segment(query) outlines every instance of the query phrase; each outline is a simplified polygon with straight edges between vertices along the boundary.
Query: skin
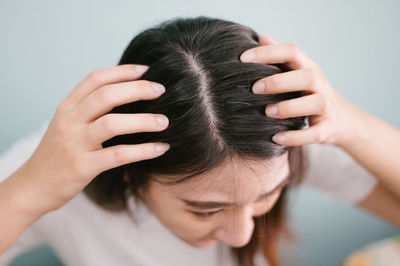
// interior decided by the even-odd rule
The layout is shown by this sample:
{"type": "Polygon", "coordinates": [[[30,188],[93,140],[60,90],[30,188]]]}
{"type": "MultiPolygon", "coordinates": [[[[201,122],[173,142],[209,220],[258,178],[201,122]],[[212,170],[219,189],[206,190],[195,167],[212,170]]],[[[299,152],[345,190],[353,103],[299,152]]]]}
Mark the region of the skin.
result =
{"type": "MultiPolygon", "coordinates": [[[[161,96],[164,86],[139,79],[147,67],[130,64],[92,71],[58,106],[56,112],[40,144],[28,161],[4,181],[0,183],[0,215],[9,219],[0,219],[0,255],[10,247],[25,229],[46,213],[61,207],[78,194],[95,176],[104,171],[122,165],[159,156],[168,151],[168,145],[160,143],[146,143],[134,145],[121,145],[103,149],[100,144],[105,140],[117,135],[141,132],[161,131],[168,127],[168,119],[164,116],[165,123],[159,125],[156,118],[161,114],[105,114],[114,107],[130,102],[155,98],[161,96]],[[161,88],[161,92],[155,92],[154,87],[161,88]]],[[[291,71],[270,76],[261,80],[257,83],[265,86],[258,92],[253,88],[254,93],[279,93],[294,91],[304,91],[304,96],[296,99],[277,103],[266,107],[266,114],[278,119],[299,116],[310,116],[310,127],[306,129],[279,133],[274,138],[275,142],[288,146],[305,145],[315,143],[335,145],[347,152],[362,165],[377,177],[380,189],[361,205],[373,211],[378,208],[370,204],[377,196],[382,204],[390,198],[392,207],[378,212],[381,217],[389,217],[393,221],[398,221],[400,192],[400,165],[397,158],[400,158],[400,131],[381,120],[359,109],[338,95],[317,65],[295,44],[280,44],[268,36],[261,36],[259,40],[260,46],[245,52],[254,56],[241,56],[241,61],[266,64],[282,63],[287,64],[291,71]],[[275,106],[276,114],[272,114],[268,111],[275,106]]],[[[246,240],[237,240],[232,231],[228,230],[228,234],[221,234],[222,221],[201,228],[201,233],[190,235],[181,231],[178,236],[188,242],[196,245],[198,237],[209,236],[234,245],[242,245],[246,240]]],[[[246,208],[236,210],[246,212],[236,218],[228,212],[225,216],[239,222],[253,215],[251,199],[246,197],[246,208]]],[[[166,216],[155,202],[153,207],[160,217],[166,216]]],[[[246,190],[238,194],[247,196],[251,193],[246,190]]],[[[246,225],[247,234],[252,226],[246,225]]],[[[153,192],[160,190],[153,186],[153,192]]]]}
{"type": "Polygon", "coordinates": [[[350,155],[377,178],[378,184],[369,196],[357,205],[399,227],[400,225],[400,165],[397,160],[400,156],[400,131],[396,128],[385,122],[358,108],[341,97],[333,88],[318,66],[296,44],[281,44],[268,36],[264,35],[259,38],[260,46],[245,51],[241,56],[242,62],[248,62],[265,64],[284,63],[292,70],[287,72],[274,75],[261,79],[253,84],[253,92],[262,94],[275,93],[282,93],[294,91],[301,91],[306,95],[297,99],[279,102],[265,107],[266,115],[279,119],[284,118],[308,115],[310,119],[310,127],[306,129],[282,132],[275,135],[273,139],[276,143],[288,146],[296,146],[316,143],[334,145],[342,149],[350,155]],[[276,111],[271,113],[271,109],[276,111]],[[384,208],[379,206],[389,206],[384,208]]]}
{"type": "Polygon", "coordinates": [[[101,143],[114,136],[131,133],[161,131],[168,127],[168,118],[161,114],[105,114],[112,108],[123,104],[140,100],[148,100],[158,98],[165,90],[164,86],[158,83],[138,79],[147,70],[149,66],[135,65],[121,65],[93,71],[77,85],[75,89],[59,104],[47,130],[37,148],[31,157],[7,179],[0,183],[0,211],[1,217],[10,217],[6,219],[0,219],[0,254],[7,250],[23,231],[43,215],[61,207],[83,190],[86,185],[97,175],[106,170],[129,163],[157,157],[165,153],[170,145],[163,143],[146,143],[134,145],[119,145],[102,149],[101,143]],[[158,123],[159,118],[163,118],[162,123],[158,123]]]}
{"type": "Polygon", "coordinates": [[[273,207],[279,196],[289,173],[288,152],[283,155],[272,159],[261,161],[245,161],[238,158],[226,161],[220,166],[208,172],[188,181],[168,186],[161,182],[184,176],[154,176],[147,191],[141,193],[148,207],[166,227],[178,237],[190,245],[197,247],[205,247],[213,244],[218,240],[231,246],[238,247],[245,245],[249,241],[254,229],[253,217],[263,215],[273,207]],[[183,200],[188,200],[205,202],[218,201],[233,203],[233,206],[216,207],[201,209],[186,204],[183,200]],[[265,197],[265,192],[273,192],[265,197]],[[210,238],[211,240],[205,241],[201,238],[210,238]]]}

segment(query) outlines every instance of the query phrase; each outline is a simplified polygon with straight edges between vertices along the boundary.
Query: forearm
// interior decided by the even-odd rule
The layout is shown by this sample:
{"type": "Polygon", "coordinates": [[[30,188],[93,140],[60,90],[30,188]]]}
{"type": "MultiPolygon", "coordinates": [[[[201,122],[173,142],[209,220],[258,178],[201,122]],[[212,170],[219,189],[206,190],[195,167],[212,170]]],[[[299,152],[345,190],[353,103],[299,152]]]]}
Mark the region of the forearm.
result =
{"type": "Polygon", "coordinates": [[[387,123],[347,102],[346,107],[348,117],[342,117],[348,121],[346,135],[337,145],[347,152],[368,170],[378,178],[381,183],[385,186],[395,195],[400,199],[400,131],[387,123]]]}
{"type": "Polygon", "coordinates": [[[2,217],[0,220],[0,255],[4,253],[18,238],[25,230],[45,213],[37,208],[33,208],[34,204],[26,204],[30,201],[29,199],[28,190],[23,181],[22,183],[24,172],[24,165],[11,176],[2,182],[0,184],[0,216],[2,217]]]}

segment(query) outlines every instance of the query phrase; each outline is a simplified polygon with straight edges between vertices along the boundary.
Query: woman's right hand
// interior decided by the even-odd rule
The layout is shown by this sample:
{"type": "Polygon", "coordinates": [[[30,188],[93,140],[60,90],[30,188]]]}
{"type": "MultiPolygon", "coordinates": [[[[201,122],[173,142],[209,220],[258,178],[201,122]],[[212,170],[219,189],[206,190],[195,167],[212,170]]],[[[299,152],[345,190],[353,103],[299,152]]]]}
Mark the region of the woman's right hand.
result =
{"type": "Polygon", "coordinates": [[[113,67],[94,71],[78,84],[76,88],[59,104],[46,132],[34,153],[19,170],[19,189],[25,204],[30,205],[42,214],[60,208],[80,192],[95,177],[103,171],[122,165],[143,160],[157,157],[165,153],[170,146],[165,143],[147,143],[132,145],[119,145],[106,148],[102,147],[101,143],[117,135],[141,132],[152,132],[165,130],[168,126],[168,119],[162,114],[106,114],[114,107],[134,101],[155,99],[165,92],[165,88],[161,84],[143,80],[137,80],[149,67],[141,65],[120,65],[113,67]]]}

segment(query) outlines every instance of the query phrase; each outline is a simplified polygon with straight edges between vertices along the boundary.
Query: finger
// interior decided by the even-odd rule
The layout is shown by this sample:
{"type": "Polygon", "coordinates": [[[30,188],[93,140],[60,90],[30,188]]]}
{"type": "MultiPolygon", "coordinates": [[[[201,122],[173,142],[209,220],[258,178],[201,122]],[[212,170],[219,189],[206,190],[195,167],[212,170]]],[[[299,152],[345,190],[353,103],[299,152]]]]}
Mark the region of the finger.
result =
{"type": "Polygon", "coordinates": [[[313,94],[289,100],[282,101],[277,103],[268,105],[266,108],[266,115],[270,117],[283,119],[285,118],[305,116],[318,115],[322,115],[328,112],[331,105],[330,101],[326,100],[319,94],[313,94]]]}
{"type": "Polygon", "coordinates": [[[279,144],[287,146],[294,146],[307,145],[315,143],[321,143],[325,140],[327,133],[327,128],[325,123],[321,122],[305,129],[297,130],[286,131],[282,133],[279,133],[273,136],[273,141],[279,144]]]}
{"type": "Polygon", "coordinates": [[[75,111],[77,119],[88,122],[89,121],[93,121],[108,112],[115,107],[124,104],[141,100],[150,100],[155,99],[165,92],[164,86],[158,83],[152,82],[145,80],[136,80],[138,81],[133,81],[107,85],[93,92],[84,100],[79,104],[75,111]]]}
{"type": "Polygon", "coordinates": [[[259,42],[262,46],[263,45],[278,44],[278,42],[272,38],[266,35],[261,35],[263,36],[259,36],[259,42]]]}
{"type": "Polygon", "coordinates": [[[148,68],[148,66],[142,65],[124,64],[126,65],[120,65],[108,68],[100,69],[94,71],[87,75],[66,98],[65,101],[71,107],[76,105],[86,98],[89,94],[98,88],[105,85],[109,84],[134,80],[138,79],[148,68]]]}
{"type": "Polygon", "coordinates": [[[261,79],[255,82],[252,88],[253,93],[260,94],[273,94],[289,92],[298,91],[303,91],[307,92],[314,93],[318,92],[322,86],[322,77],[321,73],[309,68],[304,68],[302,69],[294,70],[282,73],[272,75],[261,79]]]}
{"type": "Polygon", "coordinates": [[[169,145],[167,143],[163,143],[148,143],[129,145],[122,144],[109,147],[98,150],[91,153],[91,159],[94,165],[96,165],[97,170],[102,172],[122,165],[139,161],[144,160],[151,159],[159,156],[165,153],[169,149],[169,145]]]}
{"type": "Polygon", "coordinates": [[[303,68],[318,68],[314,62],[307,56],[301,48],[294,44],[275,44],[271,45],[265,45],[252,48],[246,51],[241,55],[240,59],[244,62],[249,62],[265,64],[287,64],[288,67],[293,70],[303,68]]]}
{"type": "Polygon", "coordinates": [[[161,131],[167,128],[169,123],[168,119],[165,115],[157,114],[117,114],[113,113],[101,117],[94,122],[89,125],[88,133],[89,139],[89,144],[94,147],[98,146],[103,142],[117,135],[130,134],[141,132],[154,132],[161,131]]]}

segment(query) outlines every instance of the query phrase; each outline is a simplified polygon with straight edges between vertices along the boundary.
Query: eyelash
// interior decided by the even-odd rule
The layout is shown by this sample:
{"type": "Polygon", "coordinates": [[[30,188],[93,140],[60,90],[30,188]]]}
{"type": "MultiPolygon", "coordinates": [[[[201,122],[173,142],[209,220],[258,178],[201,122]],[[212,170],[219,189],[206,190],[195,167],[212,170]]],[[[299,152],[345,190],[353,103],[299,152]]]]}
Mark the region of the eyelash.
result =
{"type": "Polygon", "coordinates": [[[193,214],[199,217],[206,218],[210,217],[219,213],[223,211],[221,210],[216,210],[218,211],[206,212],[194,212],[192,211],[193,214]]]}
{"type": "MultiPolygon", "coordinates": [[[[199,217],[204,218],[208,218],[213,216],[223,211],[224,210],[216,210],[218,211],[206,212],[196,212],[192,211],[193,214],[199,217]]],[[[265,198],[261,198],[261,199],[258,200],[260,201],[265,200],[265,198]]],[[[275,192],[273,193],[271,194],[273,194],[277,193],[275,192]]]]}

